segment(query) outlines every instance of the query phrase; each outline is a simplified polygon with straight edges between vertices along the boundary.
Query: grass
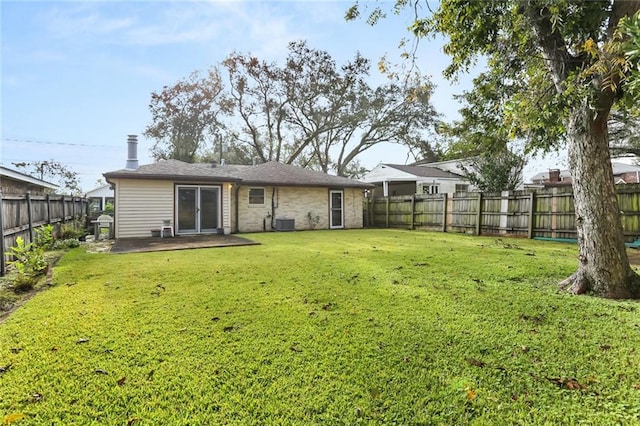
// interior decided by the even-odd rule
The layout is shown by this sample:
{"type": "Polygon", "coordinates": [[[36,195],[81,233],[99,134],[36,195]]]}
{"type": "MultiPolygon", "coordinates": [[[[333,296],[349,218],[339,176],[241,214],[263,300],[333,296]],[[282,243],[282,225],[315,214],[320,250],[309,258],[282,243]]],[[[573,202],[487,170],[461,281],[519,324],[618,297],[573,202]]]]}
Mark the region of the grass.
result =
{"type": "Polygon", "coordinates": [[[392,230],[355,230],[256,234],[248,236],[263,243],[259,246],[118,255],[88,254],[81,248],[70,251],[54,269],[54,287],[35,296],[0,325],[0,415],[7,423],[26,424],[192,425],[206,424],[636,424],[640,418],[640,313],[638,304],[572,296],[556,291],[555,282],[573,272],[577,262],[575,245],[392,230]]]}

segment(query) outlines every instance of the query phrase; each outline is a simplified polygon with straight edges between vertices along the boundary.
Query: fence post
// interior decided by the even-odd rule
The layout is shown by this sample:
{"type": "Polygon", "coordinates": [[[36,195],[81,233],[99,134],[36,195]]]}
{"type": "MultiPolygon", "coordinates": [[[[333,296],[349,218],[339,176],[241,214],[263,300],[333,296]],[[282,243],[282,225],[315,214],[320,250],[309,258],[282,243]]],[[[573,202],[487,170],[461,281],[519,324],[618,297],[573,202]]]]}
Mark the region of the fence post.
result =
{"type": "Polygon", "coordinates": [[[476,235],[481,235],[482,227],[482,213],[483,193],[479,191],[478,196],[477,214],[476,221],[476,235]]]}
{"type": "Polygon", "coordinates": [[[530,204],[528,222],[528,238],[531,239],[533,238],[534,223],[535,205],[535,192],[531,191],[529,199],[530,204]]]}
{"type": "Polygon", "coordinates": [[[410,221],[410,230],[414,230],[415,224],[415,194],[413,194],[411,200],[411,206],[410,210],[411,214],[410,221]]]}
{"type": "Polygon", "coordinates": [[[27,192],[26,195],[27,206],[28,228],[30,240],[29,242],[33,242],[34,240],[33,226],[32,215],[32,206],[31,197],[29,192],[27,192]]]}
{"type": "Polygon", "coordinates": [[[47,223],[50,224],[51,224],[51,207],[50,194],[46,194],[47,215],[47,223]]]}
{"type": "Polygon", "coordinates": [[[390,205],[390,198],[387,194],[386,201],[386,206],[385,223],[385,227],[388,228],[389,228],[389,223],[390,205]]]}
{"type": "Polygon", "coordinates": [[[446,232],[447,230],[447,211],[448,195],[446,192],[442,194],[443,196],[442,220],[442,232],[446,232]]]}
{"type": "Polygon", "coordinates": [[[65,196],[63,195],[61,195],[62,211],[62,223],[65,223],[66,221],[66,203],[65,196]]]}
{"type": "Polygon", "coordinates": [[[3,195],[0,190],[0,228],[1,232],[0,237],[0,276],[4,276],[6,271],[5,247],[4,230],[4,214],[3,199],[3,195]]]}
{"type": "Polygon", "coordinates": [[[500,217],[499,228],[499,234],[508,234],[508,225],[509,203],[509,199],[511,195],[511,191],[501,191],[500,217]]]}
{"type": "Polygon", "coordinates": [[[552,190],[551,209],[551,237],[556,239],[557,235],[556,231],[557,227],[557,219],[558,196],[558,188],[554,187],[552,190]]]}

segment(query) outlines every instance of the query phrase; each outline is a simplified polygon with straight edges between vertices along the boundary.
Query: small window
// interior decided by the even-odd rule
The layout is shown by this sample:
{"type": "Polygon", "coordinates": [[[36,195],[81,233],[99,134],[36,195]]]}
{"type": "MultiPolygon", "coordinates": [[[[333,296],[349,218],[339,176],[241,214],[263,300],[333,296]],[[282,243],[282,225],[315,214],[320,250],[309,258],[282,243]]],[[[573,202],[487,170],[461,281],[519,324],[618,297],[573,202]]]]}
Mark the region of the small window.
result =
{"type": "Polygon", "coordinates": [[[456,184],[455,187],[455,192],[468,192],[469,186],[468,184],[456,184]]]}
{"type": "Polygon", "coordinates": [[[439,193],[439,184],[427,185],[426,184],[422,187],[424,195],[425,194],[433,195],[439,193]]]}
{"type": "Polygon", "coordinates": [[[264,205],[264,188],[249,188],[249,204],[252,205],[264,205]]]}

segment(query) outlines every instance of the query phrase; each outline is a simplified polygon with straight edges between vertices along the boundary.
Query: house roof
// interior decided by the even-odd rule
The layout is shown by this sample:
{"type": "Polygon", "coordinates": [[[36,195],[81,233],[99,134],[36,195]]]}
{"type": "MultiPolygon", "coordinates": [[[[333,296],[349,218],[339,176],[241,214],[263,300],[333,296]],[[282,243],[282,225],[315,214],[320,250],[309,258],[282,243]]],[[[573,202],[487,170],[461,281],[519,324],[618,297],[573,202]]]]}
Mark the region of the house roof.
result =
{"type": "Polygon", "coordinates": [[[54,184],[31,176],[2,166],[0,166],[0,177],[14,180],[23,182],[42,187],[48,189],[55,190],[59,189],[59,186],[54,184]]]}
{"type": "Polygon", "coordinates": [[[142,165],[137,169],[121,169],[116,171],[104,173],[106,179],[115,178],[148,179],[196,180],[203,181],[239,181],[240,179],[232,175],[232,171],[238,166],[231,167],[225,166],[214,166],[213,164],[197,163],[188,163],[178,160],[171,159],[167,160],[161,160],[155,163],[146,165],[142,165]]]}
{"type": "Polygon", "coordinates": [[[325,187],[325,186],[367,188],[373,187],[373,185],[344,177],[330,175],[325,173],[278,162],[271,161],[254,166],[247,167],[238,171],[235,175],[241,178],[243,184],[261,184],[287,186],[312,186],[316,187],[320,186],[325,187]]]}
{"type": "Polygon", "coordinates": [[[404,172],[412,174],[416,176],[424,177],[441,178],[453,178],[458,179],[462,177],[461,175],[434,167],[423,166],[409,165],[403,165],[383,163],[382,166],[391,167],[404,172]]]}
{"type": "Polygon", "coordinates": [[[216,165],[201,163],[188,163],[176,160],[163,160],[153,164],[143,165],[136,170],[124,169],[104,174],[105,178],[162,179],[238,182],[257,185],[326,187],[324,186],[370,188],[372,185],[348,178],[331,175],[321,172],[272,161],[253,166],[239,165],[216,165]]]}

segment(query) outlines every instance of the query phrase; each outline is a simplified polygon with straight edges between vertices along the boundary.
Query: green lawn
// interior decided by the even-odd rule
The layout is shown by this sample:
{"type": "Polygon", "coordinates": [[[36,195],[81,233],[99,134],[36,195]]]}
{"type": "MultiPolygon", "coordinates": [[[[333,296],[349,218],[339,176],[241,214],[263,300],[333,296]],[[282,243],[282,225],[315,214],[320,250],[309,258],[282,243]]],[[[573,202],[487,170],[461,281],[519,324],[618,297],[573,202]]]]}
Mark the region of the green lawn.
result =
{"type": "Polygon", "coordinates": [[[71,250],[54,269],[54,287],[37,295],[0,325],[0,416],[6,423],[75,425],[326,424],[637,424],[640,420],[640,304],[566,295],[556,290],[555,282],[571,273],[577,265],[576,246],[554,243],[392,230],[357,230],[256,234],[248,235],[263,245],[136,254],[86,254],[83,248],[71,250]]]}

